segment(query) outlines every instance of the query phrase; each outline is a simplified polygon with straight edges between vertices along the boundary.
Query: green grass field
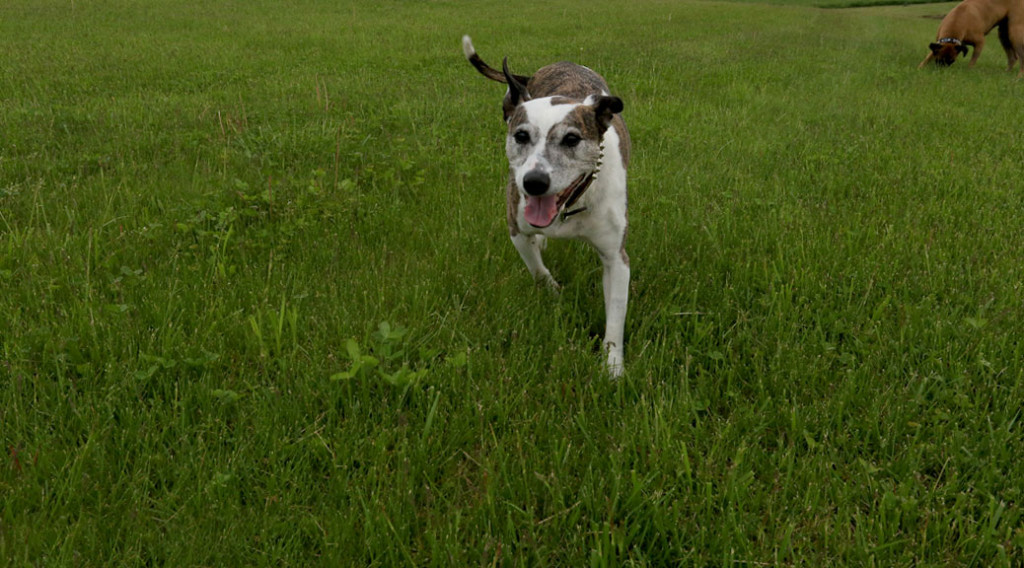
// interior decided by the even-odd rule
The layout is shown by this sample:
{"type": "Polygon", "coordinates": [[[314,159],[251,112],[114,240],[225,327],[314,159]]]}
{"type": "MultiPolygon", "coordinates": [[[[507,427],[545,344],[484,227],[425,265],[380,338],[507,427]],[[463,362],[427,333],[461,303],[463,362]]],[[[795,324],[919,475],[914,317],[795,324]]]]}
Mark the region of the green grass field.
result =
{"type": "Polygon", "coordinates": [[[995,36],[976,68],[916,69],[950,4],[826,10],[814,6],[655,0],[536,3],[308,0],[211,2],[4,0],[0,25],[0,564],[15,566],[1019,566],[1024,558],[1024,239],[1023,82],[1007,71],[995,36]],[[624,377],[610,382],[603,373],[600,263],[583,244],[554,241],[546,258],[565,290],[558,297],[535,287],[506,235],[501,86],[481,78],[463,59],[459,39],[466,32],[486,61],[525,73],[566,58],[599,70],[624,102],[635,151],[630,180],[632,285],[624,377]]]}

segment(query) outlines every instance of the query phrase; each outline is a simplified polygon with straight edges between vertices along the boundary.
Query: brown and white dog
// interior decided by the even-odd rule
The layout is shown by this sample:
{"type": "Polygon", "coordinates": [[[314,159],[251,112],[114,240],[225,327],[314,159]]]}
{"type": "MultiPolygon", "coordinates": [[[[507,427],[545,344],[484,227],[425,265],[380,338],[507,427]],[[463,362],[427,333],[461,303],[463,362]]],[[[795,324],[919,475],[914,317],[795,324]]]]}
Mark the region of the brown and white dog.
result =
{"type": "Polygon", "coordinates": [[[620,98],[611,96],[605,80],[591,69],[568,62],[560,62],[543,67],[530,77],[509,73],[506,57],[501,71],[491,68],[477,55],[469,37],[463,36],[464,57],[485,77],[509,85],[503,101],[503,113],[507,126],[505,149],[510,168],[507,190],[507,221],[512,242],[534,278],[557,289],[558,285],[544,264],[541,256],[547,237],[583,239],[595,248],[603,264],[603,286],[606,320],[604,343],[607,353],[607,367],[612,376],[620,376],[623,366],[623,337],[629,290],[630,268],[625,246],[627,227],[627,195],[626,172],[630,151],[630,139],[624,122],[619,114],[624,107],[620,98]]]}
{"type": "Polygon", "coordinates": [[[930,44],[930,51],[918,67],[921,68],[934,59],[938,65],[951,65],[959,55],[967,56],[969,45],[975,49],[969,64],[973,68],[983,49],[986,34],[998,25],[998,36],[1007,56],[1008,70],[1012,70],[1014,63],[1018,60],[1022,61],[1019,75],[1024,74],[1024,0],[964,0],[950,11],[943,19],[937,32],[936,41],[930,44]]]}

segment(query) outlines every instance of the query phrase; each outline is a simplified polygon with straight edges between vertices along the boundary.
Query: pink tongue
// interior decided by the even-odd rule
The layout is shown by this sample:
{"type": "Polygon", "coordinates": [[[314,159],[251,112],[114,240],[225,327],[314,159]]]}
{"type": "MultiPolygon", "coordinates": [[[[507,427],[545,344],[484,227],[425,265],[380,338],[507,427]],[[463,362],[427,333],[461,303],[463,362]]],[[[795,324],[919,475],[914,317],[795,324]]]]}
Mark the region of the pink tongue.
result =
{"type": "Polygon", "coordinates": [[[526,196],[526,204],[524,212],[524,217],[531,225],[542,228],[546,227],[552,223],[558,212],[557,195],[550,195],[540,197],[526,196]]]}

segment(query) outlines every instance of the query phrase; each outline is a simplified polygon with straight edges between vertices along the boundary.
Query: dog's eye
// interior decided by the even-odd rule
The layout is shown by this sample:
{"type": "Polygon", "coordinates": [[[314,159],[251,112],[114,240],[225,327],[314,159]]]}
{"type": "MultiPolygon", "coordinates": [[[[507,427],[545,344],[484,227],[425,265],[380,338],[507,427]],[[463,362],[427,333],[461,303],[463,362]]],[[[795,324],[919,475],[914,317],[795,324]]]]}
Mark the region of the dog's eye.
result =
{"type": "Polygon", "coordinates": [[[517,144],[526,144],[530,142],[530,134],[526,131],[517,131],[513,137],[517,144]]]}
{"type": "Polygon", "coordinates": [[[561,144],[569,148],[577,146],[580,143],[581,139],[577,134],[571,133],[567,133],[563,138],[561,144]]]}

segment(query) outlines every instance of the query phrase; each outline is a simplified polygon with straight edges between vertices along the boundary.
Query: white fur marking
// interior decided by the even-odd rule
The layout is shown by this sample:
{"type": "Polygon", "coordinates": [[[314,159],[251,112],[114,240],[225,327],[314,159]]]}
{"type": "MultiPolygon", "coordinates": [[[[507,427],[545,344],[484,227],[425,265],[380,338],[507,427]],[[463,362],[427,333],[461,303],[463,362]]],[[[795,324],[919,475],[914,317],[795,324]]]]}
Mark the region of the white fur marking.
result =
{"type": "Polygon", "coordinates": [[[548,98],[534,99],[523,103],[523,108],[526,112],[529,123],[537,127],[544,136],[557,124],[563,121],[568,114],[579,105],[577,104],[560,104],[556,105],[552,104],[552,100],[549,96],[548,98]]]}

